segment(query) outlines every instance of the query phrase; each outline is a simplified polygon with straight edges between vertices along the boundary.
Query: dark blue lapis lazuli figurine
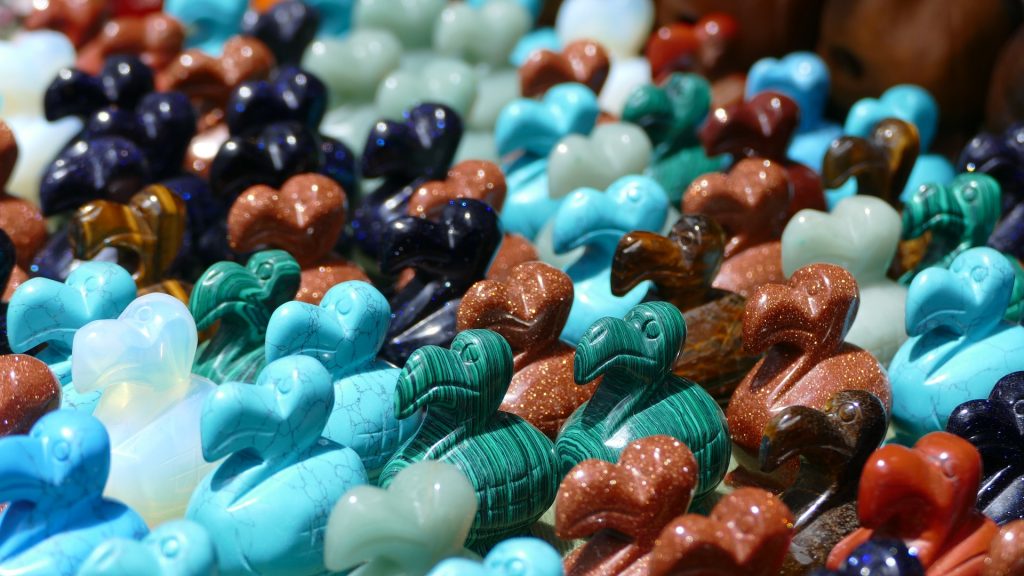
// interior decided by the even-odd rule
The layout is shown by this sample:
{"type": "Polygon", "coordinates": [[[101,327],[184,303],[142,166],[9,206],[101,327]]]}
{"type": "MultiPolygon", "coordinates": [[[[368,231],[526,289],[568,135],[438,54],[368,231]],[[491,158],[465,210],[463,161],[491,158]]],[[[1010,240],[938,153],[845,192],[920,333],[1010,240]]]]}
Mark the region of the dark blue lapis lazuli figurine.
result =
{"type": "Polygon", "coordinates": [[[867,541],[856,549],[852,555],[846,559],[840,567],[834,571],[820,568],[812,572],[810,576],[925,576],[925,571],[917,557],[911,552],[903,541],[896,539],[884,539],[881,538],[867,541]]]}
{"type": "Polygon", "coordinates": [[[999,380],[987,399],[968,401],[958,406],[951,415],[947,424],[947,431],[967,439],[976,447],[982,458],[983,475],[978,494],[977,508],[1000,525],[1024,518],[1024,372],[1014,372],[999,380]]]}
{"type": "Polygon", "coordinates": [[[362,175],[369,178],[382,178],[383,182],[372,192],[362,198],[354,212],[348,233],[359,250],[371,260],[376,261],[381,251],[381,240],[392,220],[406,215],[408,200],[417,187],[425,181],[444,179],[452,163],[463,133],[463,123],[458,114],[446,106],[435,104],[420,104],[404,113],[400,121],[382,120],[375,123],[368,137],[362,159],[362,175]]]}
{"type": "Polygon", "coordinates": [[[983,132],[971,139],[961,152],[957,166],[958,172],[977,172],[986,174],[998,181],[1002,192],[1002,210],[1004,217],[996,226],[989,239],[988,245],[1018,258],[1024,257],[1024,187],[1024,124],[1015,124],[1000,134],[983,132]]]}
{"type": "Polygon", "coordinates": [[[273,54],[277,63],[282,66],[299,64],[306,48],[317,34],[320,24],[320,17],[316,9],[299,0],[285,0],[275,4],[264,12],[249,9],[243,18],[241,31],[243,35],[255,37],[267,45],[273,54]]]}
{"type": "Polygon", "coordinates": [[[390,299],[392,319],[381,356],[401,367],[414,350],[426,345],[448,347],[456,333],[456,315],[462,295],[476,282],[483,279],[502,238],[502,230],[496,212],[484,202],[464,199],[450,202],[443,210],[439,221],[407,216],[392,221],[382,241],[381,270],[386,274],[396,274],[403,269],[412,268],[416,273],[410,282],[390,299]]]}
{"type": "Polygon", "coordinates": [[[59,410],[40,418],[28,436],[11,436],[0,439],[0,501],[9,502],[9,508],[0,515],[0,574],[10,574],[74,576],[93,549],[109,539],[119,537],[139,540],[149,531],[139,515],[121,503],[103,498],[110,465],[110,447],[108,434],[102,424],[92,416],[80,411],[59,410]]]}

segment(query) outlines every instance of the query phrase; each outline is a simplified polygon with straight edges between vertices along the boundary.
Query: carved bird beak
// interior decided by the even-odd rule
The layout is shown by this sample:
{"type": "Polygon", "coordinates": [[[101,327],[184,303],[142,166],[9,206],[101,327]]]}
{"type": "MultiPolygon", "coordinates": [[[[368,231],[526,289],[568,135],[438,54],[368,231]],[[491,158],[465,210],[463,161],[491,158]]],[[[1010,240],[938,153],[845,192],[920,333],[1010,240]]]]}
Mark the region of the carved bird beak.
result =
{"type": "Polygon", "coordinates": [[[647,352],[642,336],[632,325],[622,319],[607,317],[597,321],[584,333],[577,347],[574,359],[574,377],[577,384],[585,384],[594,380],[614,364],[636,363],[641,364],[654,364],[653,360],[647,357],[647,352]]]}

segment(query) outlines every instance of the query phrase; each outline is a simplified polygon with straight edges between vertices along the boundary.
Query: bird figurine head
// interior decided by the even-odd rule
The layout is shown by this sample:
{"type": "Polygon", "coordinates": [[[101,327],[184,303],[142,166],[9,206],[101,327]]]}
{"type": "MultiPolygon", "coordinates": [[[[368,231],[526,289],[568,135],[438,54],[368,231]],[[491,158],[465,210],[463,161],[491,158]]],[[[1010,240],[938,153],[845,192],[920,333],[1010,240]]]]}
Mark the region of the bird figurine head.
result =
{"type": "Polygon", "coordinates": [[[491,416],[498,410],[513,375],[513,361],[511,347],[501,336],[488,330],[466,330],[456,336],[449,349],[433,346],[422,347],[412,354],[402,370],[397,383],[396,406],[399,418],[405,418],[422,408],[430,406],[457,413],[466,419],[482,419],[491,416]]]}
{"type": "Polygon", "coordinates": [[[294,297],[299,287],[300,273],[299,265],[290,254],[282,250],[266,250],[252,254],[245,266],[229,261],[218,262],[206,270],[197,281],[191,293],[189,307],[195,319],[198,330],[205,330],[213,326],[216,321],[228,318],[243,322],[248,328],[260,332],[264,331],[274,310],[294,297]]]}
{"type": "Polygon", "coordinates": [[[681,312],[674,306],[666,302],[648,302],[636,306],[622,319],[608,317],[600,319],[585,332],[577,347],[574,364],[575,381],[580,384],[591,382],[600,375],[613,371],[624,373],[635,379],[639,385],[660,380],[670,372],[686,336],[686,325],[681,312]]]}
{"type": "Polygon", "coordinates": [[[208,531],[197,523],[183,519],[168,522],[157,527],[140,541],[123,538],[116,538],[106,541],[95,549],[79,570],[78,574],[82,576],[129,576],[143,573],[158,576],[206,576],[216,572],[216,550],[208,531]]]}
{"type": "Polygon", "coordinates": [[[668,198],[663,188],[655,181],[647,177],[631,175],[618,179],[603,192],[588,188],[581,188],[566,197],[555,216],[553,227],[553,243],[556,253],[564,253],[583,246],[599,246],[611,253],[622,236],[633,230],[659,231],[665,221],[668,208],[668,198]]]}

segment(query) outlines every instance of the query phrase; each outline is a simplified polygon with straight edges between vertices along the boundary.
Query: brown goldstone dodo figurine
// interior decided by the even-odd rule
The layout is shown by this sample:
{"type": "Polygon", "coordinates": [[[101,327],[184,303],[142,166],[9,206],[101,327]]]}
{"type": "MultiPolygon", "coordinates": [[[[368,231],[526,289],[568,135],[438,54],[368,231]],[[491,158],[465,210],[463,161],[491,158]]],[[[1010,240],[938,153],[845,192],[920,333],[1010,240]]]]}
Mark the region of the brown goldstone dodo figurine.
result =
{"type": "Polygon", "coordinates": [[[725,244],[725,233],[715,221],[703,215],[683,214],[665,237],[655,232],[635,231],[627,234],[620,241],[613,258],[611,276],[612,294],[622,296],[643,281],[651,281],[654,287],[648,297],[668,301],[683,312],[687,328],[687,341],[676,360],[675,373],[699,383],[722,405],[727,402],[735,387],[760,357],[743,352],[742,329],[746,299],[738,294],[714,288],[712,284],[720,268],[725,244]]]}
{"type": "Polygon", "coordinates": [[[499,409],[522,417],[553,439],[566,419],[594,393],[596,382],[580,386],[575,383],[573,372],[575,349],[558,340],[573,301],[573,283],[563,271],[538,261],[521,263],[512,269],[505,280],[484,280],[473,285],[462,298],[457,315],[457,330],[481,328],[495,331],[509,342],[514,355],[514,376],[499,409]]]}
{"type": "Polygon", "coordinates": [[[761,285],[786,281],[782,270],[780,237],[787,221],[791,191],[786,173],[776,162],[760,159],[744,159],[735,165],[729,173],[709,173],[698,178],[690,185],[683,198],[683,213],[705,215],[720,223],[728,238],[724,251],[724,260],[713,284],[715,288],[737,293],[747,298],[761,285]]]}
{"type": "Polygon", "coordinates": [[[697,482],[697,461],[686,445],[671,436],[655,435],[634,441],[625,448],[617,464],[595,459],[587,460],[574,467],[561,483],[555,503],[556,535],[565,540],[589,538],[588,542],[568,555],[564,560],[565,576],[647,576],[650,554],[662,529],[676,517],[686,513],[697,482]]]}
{"type": "Polygon", "coordinates": [[[764,357],[747,375],[734,392],[726,412],[729,430],[734,444],[733,454],[739,466],[727,480],[734,485],[756,485],[777,491],[791,485],[800,462],[792,457],[771,474],[761,473],[758,458],[763,436],[770,419],[789,406],[804,406],[823,411],[833,396],[841,390],[862,390],[872,393],[882,401],[887,411],[891,410],[891,388],[885,370],[871,354],[843,341],[855,317],[859,303],[859,292],[853,275],[841,267],[829,264],[813,264],[798,269],[786,283],[775,283],[762,286],[748,299],[743,328],[744,346],[749,353],[764,353],[764,357]]]}
{"type": "Polygon", "coordinates": [[[662,530],[650,555],[648,576],[706,575],[776,576],[781,566],[793,533],[793,514],[780,500],[767,491],[754,488],[741,488],[721,498],[708,516],[689,514],[675,519],[662,530]]]}
{"type": "Polygon", "coordinates": [[[534,51],[519,68],[520,92],[524,97],[537,98],[542,97],[548,90],[556,85],[569,82],[581,83],[592,89],[595,94],[599,94],[608,77],[611,67],[610,57],[602,45],[594,40],[580,39],[569,43],[560,52],[544,49],[534,51]]]}

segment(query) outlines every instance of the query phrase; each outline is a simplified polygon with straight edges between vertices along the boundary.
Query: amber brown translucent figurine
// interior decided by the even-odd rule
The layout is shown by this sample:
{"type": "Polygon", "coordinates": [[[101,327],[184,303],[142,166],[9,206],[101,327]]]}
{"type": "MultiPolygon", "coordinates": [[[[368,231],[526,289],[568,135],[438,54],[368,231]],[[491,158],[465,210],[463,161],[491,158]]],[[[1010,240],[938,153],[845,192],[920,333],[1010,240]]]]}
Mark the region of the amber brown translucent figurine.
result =
{"type": "Polygon", "coordinates": [[[880,197],[898,210],[902,205],[900,197],[919,153],[919,135],[913,124],[894,118],[888,118],[878,123],[868,138],[843,136],[833,141],[825,155],[822,168],[822,181],[827,188],[837,188],[851,178],[856,180],[858,194],[880,197]]]}
{"type": "Polygon", "coordinates": [[[839,109],[847,109],[856,101],[866,97],[876,97],[890,87],[900,84],[917,84],[934,95],[942,112],[945,127],[974,130],[981,119],[987,85],[1000,49],[1020,21],[1021,8],[1019,3],[996,0],[973,0],[969,2],[935,2],[931,0],[906,0],[899,2],[884,0],[826,0],[823,11],[817,51],[828,65],[831,75],[831,100],[839,109]],[[939,45],[922,38],[941,40],[942,49],[933,49],[939,45]]]}
{"type": "Polygon", "coordinates": [[[780,238],[786,222],[790,199],[790,186],[785,172],[777,163],[760,159],[743,159],[728,174],[716,173],[706,174],[693,182],[684,195],[682,206],[684,213],[706,215],[718,222],[725,231],[728,239],[724,249],[724,261],[714,283],[714,287],[749,297],[757,287],[770,282],[783,282],[785,278],[782,272],[780,238]]]}
{"type": "MultiPolygon", "coordinates": [[[[408,203],[408,215],[436,219],[448,203],[461,198],[479,200],[489,205],[496,211],[501,212],[507,192],[506,180],[500,168],[492,162],[479,160],[466,160],[452,167],[448,172],[445,180],[428,181],[420,186],[413,194],[408,203]]],[[[506,279],[512,268],[521,263],[538,259],[536,250],[528,240],[520,235],[506,233],[487,274],[488,279],[506,279]]]]}
{"type": "Polygon", "coordinates": [[[143,63],[156,71],[164,70],[182,51],[185,38],[185,29],[177,20],[163,13],[156,13],[140,17],[125,17],[112,20],[104,25],[97,36],[80,48],[76,67],[91,74],[99,74],[106,57],[115,54],[134,54],[139,56],[143,63]]]}
{"type": "Polygon", "coordinates": [[[303,268],[300,287],[295,300],[318,304],[327,290],[339,283],[351,280],[370,281],[358,265],[331,254],[346,222],[347,200],[344,190],[333,179],[317,174],[300,174],[287,180],[278,191],[266,185],[253,186],[240,194],[230,209],[227,221],[229,242],[232,249],[243,253],[270,248],[282,249],[290,253],[303,268]]]}
{"type": "Polygon", "coordinates": [[[758,355],[748,355],[742,349],[742,322],[746,301],[741,295],[711,287],[719,270],[725,245],[725,233],[715,221],[703,215],[684,214],[666,236],[651,232],[635,231],[625,235],[619,243],[612,261],[612,293],[617,296],[624,295],[642,281],[651,281],[654,285],[653,296],[671,303],[684,313],[687,330],[687,341],[676,361],[674,372],[703,385],[722,405],[727,402],[737,384],[758,359],[758,355]]]}
{"type": "Polygon", "coordinates": [[[61,32],[68,37],[78,49],[93,38],[109,15],[110,7],[112,3],[107,0],[47,0],[40,2],[33,2],[33,10],[24,21],[24,25],[28,30],[49,29],[61,32]]]}
{"type": "Polygon", "coordinates": [[[578,40],[568,43],[559,53],[544,49],[533,52],[519,69],[520,87],[521,94],[526,97],[541,97],[552,87],[558,84],[573,82],[584,84],[593,90],[595,94],[600,93],[608,76],[611,66],[608,53],[600,43],[590,40],[578,40]]]}
{"type": "Polygon", "coordinates": [[[764,358],[748,373],[731,398],[726,414],[739,468],[732,473],[731,482],[738,485],[754,484],[778,490],[789,485],[798,466],[796,458],[781,464],[775,474],[768,476],[759,474],[758,453],[764,432],[770,420],[788,406],[804,406],[823,411],[834,394],[843,390],[866,390],[881,399],[887,410],[891,409],[891,388],[884,369],[871,354],[843,341],[855,316],[859,302],[858,288],[852,274],[843,268],[828,264],[812,264],[797,270],[786,284],[769,284],[761,287],[748,299],[743,328],[744,346],[749,353],[765,353],[764,358]]]}
{"type": "Polygon", "coordinates": [[[564,562],[566,576],[646,575],[650,560],[648,556],[663,528],[673,519],[688,509],[697,480],[697,463],[688,446],[669,436],[657,435],[636,440],[625,448],[617,465],[597,459],[585,461],[573,468],[561,483],[555,503],[556,535],[564,540],[590,538],[587,543],[570,554],[564,562]]]}
{"type": "Polygon", "coordinates": [[[0,437],[16,434],[28,434],[33,424],[46,413],[59,408],[61,399],[61,385],[45,363],[31,356],[18,354],[0,355],[0,437]]]}
{"type": "Polygon", "coordinates": [[[188,302],[188,287],[176,281],[165,281],[164,275],[178,256],[184,238],[186,222],[186,206],[184,201],[167,187],[155,183],[132,196],[127,205],[105,200],[95,200],[80,207],[69,222],[69,239],[74,257],[79,260],[92,260],[107,248],[116,250],[118,264],[130,271],[142,294],[153,291],[165,292],[188,302]]]}
{"type": "Polygon", "coordinates": [[[735,159],[746,158],[763,158],[777,163],[784,168],[788,177],[792,195],[788,213],[789,217],[802,209],[826,210],[825,198],[820,177],[811,168],[788,159],[787,150],[799,124],[799,107],[794,100],[778,92],[764,91],[749,100],[724,108],[718,108],[710,114],[699,135],[701,141],[709,155],[732,154],[735,159]]]}
{"type": "Polygon", "coordinates": [[[773,576],[777,574],[785,556],[793,531],[793,514],[778,498],[763,490],[752,488],[741,488],[722,498],[707,517],[695,514],[689,514],[675,519],[662,530],[650,555],[649,576],[669,576],[677,574],[731,574],[749,576],[773,576]]]}
{"type": "Polygon", "coordinates": [[[760,468],[769,473],[791,458],[800,457],[799,474],[794,484],[781,495],[781,499],[794,513],[794,537],[780,574],[787,576],[804,575],[815,567],[823,565],[830,551],[843,538],[859,527],[856,499],[859,479],[864,463],[884,439],[887,428],[887,412],[881,401],[871,393],[860,390],[844,390],[835,394],[822,410],[801,406],[790,406],[778,412],[766,426],[760,449],[760,468]]]}
{"type": "Polygon", "coordinates": [[[17,266],[23,270],[28,268],[35,254],[45,243],[47,236],[46,226],[39,209],[30,202],[7,194],[4,190],[18,158],[18,147],[13,133],[5,122],[0,119],[0,229],[7,233],[14,245],[17,257],[17,266]]]}
{"type": "Polygon", "coordinates": [[[993,539],[982,569],[981,576],[1016,576],[1024,573],[1024,520],[1018,520],[1005,525],[1001,528],[997,537],[993,539]]]}
{"type": "Polygon", "coordinates": [[[974,505],[981,478],[981,459],[976,449],[966,440],[947,432],[935,432],[922,437],[912,448],[896,445],[888,445],[874,452],[864,467],[858,494],[858,514],[862,527],[839,543],[829,556],[827,566],[833,570],[862,543],[874,537],[902,539],[916,554],[928,576],[952,575],[963,576],[981,576],[989,546],[999,533],[997,525],[975,509],[974,505]]]}
{"type": "Polygon", "coordinates": [[[573,373],[574,348],[558,340],[573,301],[573,283],[563,271],[538,261],[518,264],[504,281],[488,280],[475,283],[462,298],[457,317],[457,329],[485,328],[496,332],[510,344],[514,357],[514,376],[499,409],[522,417],[553,439],[566,419],[593,394],[596,384],[576,385],[573,373]]]}

